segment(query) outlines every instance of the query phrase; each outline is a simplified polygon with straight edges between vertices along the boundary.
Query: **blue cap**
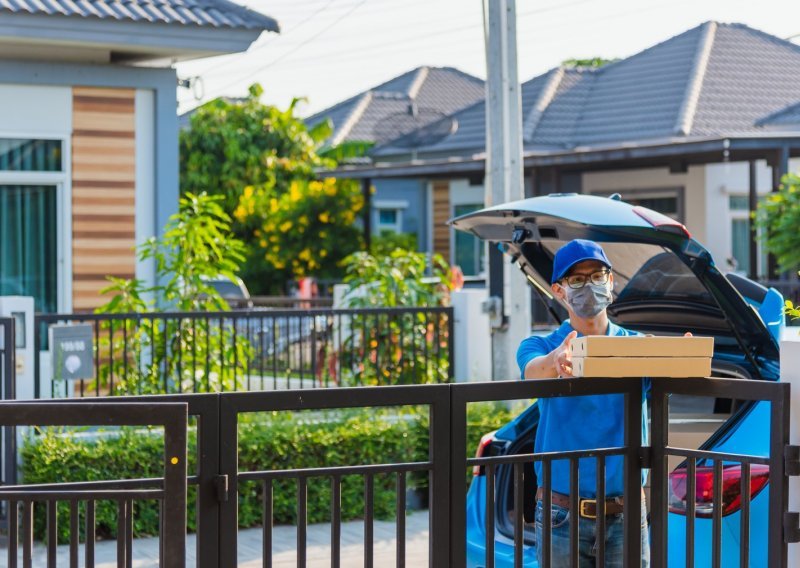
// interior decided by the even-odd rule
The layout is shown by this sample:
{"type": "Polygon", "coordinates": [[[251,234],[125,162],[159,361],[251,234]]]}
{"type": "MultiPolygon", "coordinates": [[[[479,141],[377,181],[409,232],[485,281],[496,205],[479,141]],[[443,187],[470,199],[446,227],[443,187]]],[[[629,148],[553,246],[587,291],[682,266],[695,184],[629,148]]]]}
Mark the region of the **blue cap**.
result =
{"type": "Polygon", "coordinates": [[[554,283],[562,279],[575,264],[589,260],[595,260],[604,264],[610,269],[612,266],[601,246],[593,241],[580,239],[576,239],[567,243],[558,249],[555,254],[553,264],[553,273],[551,283],[554,283]]]}

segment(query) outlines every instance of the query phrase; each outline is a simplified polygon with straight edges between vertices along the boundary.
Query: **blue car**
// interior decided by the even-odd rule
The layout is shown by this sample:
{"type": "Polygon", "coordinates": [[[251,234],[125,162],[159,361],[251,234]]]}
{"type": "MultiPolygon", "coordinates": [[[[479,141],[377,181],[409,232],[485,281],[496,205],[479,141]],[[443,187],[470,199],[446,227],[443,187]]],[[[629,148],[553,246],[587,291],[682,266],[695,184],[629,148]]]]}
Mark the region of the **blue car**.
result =
{"type": "MultiPolygon", "coordinates": [[[[608,309],[610,320],[627,328],[660,335],[681,334],[686,331],[716,338],[712,370],[714,376],[774,381],[779,379],[779,337],[784,324],[782,295],[740,276],[721,273],[706,249],[679,222],[647,208],[627,204],[619,199],[575,194],[556,194],[496,206],[453,219],[454,227],[495,243],[514,259],[549,309],[556,324],[566,318],[566,312],[549,293],[553,254],[564,243],[577,237],[601,242],[615,270],[615,301],[608,309]]],[[[670,417],[703,449],[753,455],[769,455],[769,403],[753,403],[724,399],[708,400],[697,397],[671,398],[670,417]]],[[[477,449],[477,456],[532,453],[539,412],[535,403],[507,425],[484,436],[477,449]]],[[[513,567],[513,480],[511,467],[496,467],[495,567],[513,567]]],[[[739,566],[740,466],[725,466],[723,476],[722,566],[739,566]]],[[[669,475],[669,566],[685,566],[686,474],[684,464],[675,463],[669,475]]],[[[751,513],[750,566],[763,566],[767,555],[768,465],[751,467],[751,513]]],[[[479,467],[475,469],[467,500],[467,554],[469,568],[485,567],[485,478],[479,467]]],[[[699,460],[697,466],[695,566],[711,566],[712,469],[699,460]]],[[[530,463],[524,475],[526,500],[524,546],[524,566],[537,567],[533,520],[536,479],[530,463]]]]}

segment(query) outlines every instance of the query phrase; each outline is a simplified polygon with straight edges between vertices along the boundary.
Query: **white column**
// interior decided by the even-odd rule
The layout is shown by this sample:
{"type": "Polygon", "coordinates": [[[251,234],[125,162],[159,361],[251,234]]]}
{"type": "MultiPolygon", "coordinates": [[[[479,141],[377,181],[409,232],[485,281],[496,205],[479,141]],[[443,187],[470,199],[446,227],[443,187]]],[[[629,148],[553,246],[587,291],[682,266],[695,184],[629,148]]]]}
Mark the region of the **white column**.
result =
{"type": "MultiPolygon", "coordinates": [[[[781,381],[791,383],[791,395],[790,410],[792,418],[790,422],[789,443],[793,445],[800,445],[800,327],[792,326],[785,328],[780,347],[780,355],[781,381]]],[[[789,511],[800,511],[800,477],[789,477],[789,511]]],[[[788,544],[788,566],[800,566],[800,544],[788,544]]]]}

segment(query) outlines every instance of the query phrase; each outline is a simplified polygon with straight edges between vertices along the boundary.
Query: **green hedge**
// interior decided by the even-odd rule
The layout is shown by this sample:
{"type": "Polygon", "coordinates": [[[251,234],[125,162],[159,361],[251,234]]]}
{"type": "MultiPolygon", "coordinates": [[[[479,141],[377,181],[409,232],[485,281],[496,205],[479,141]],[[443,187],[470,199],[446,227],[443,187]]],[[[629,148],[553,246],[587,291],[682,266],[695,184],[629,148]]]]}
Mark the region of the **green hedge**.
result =
{"type": "MultiPolygon", "coordinates": [[[[426,461],[428,454],[428,410],[416,409],[398,410],[365,409],[308,413],[281,413],[241,415],[239,430],[239,471],[249,471],[417,461],[426,461]]],[[[41,483],[158,477],[163,476],[163,438],[160,431],[124,429],[111,435],[76,437],[56,429],[45,429],[22,447],[22,475],[25,483],[41,483]]],[[[510,420],[512,415],[502,404],[471,404],[468,414],[468,454],[473,456],[480,436],[510,420]]],[[[248,482],[239,486],[239,527],[259,526],[262,521],[262,483],[248,482]]],[[[308,485],[308,523],[329,521],[330,497],[330,478],[310,478],[308,485]]],[[[274,523],[279,524],[295,523],[296,481],[282,480],[274,483],[273,494],[274,523]]],[[[342,519],[363,518],[364,479],[359,476],[347,476],[342,479],[342,519]]],[[[374,480],[375,518],[392,518],[395,513],[395,475],[375,475],[374,480]]],[[[134,536],[156,535],[158,530],[158,505],[155,500],[134,504],[134,536]]],[[[97,537],[115,538],[116,533],[116,503],[97,502],[97,537]]],[[[67,542],[69,511],[65,504],[59,507],[59,539],[67,542]]],[[[188,524],[190,532],[195,529],[195,491],[190,487],[188,498],[188,524]]],[[[189,431],[189,473],[196,471],[196,436],[189,431]]],[[[409,488],[427,488],[427,474],[414,474],[407,479],[409,488]]],[[[39,538],[45,534],[44,507],[37,506],[36,532],[39,538]]]]}

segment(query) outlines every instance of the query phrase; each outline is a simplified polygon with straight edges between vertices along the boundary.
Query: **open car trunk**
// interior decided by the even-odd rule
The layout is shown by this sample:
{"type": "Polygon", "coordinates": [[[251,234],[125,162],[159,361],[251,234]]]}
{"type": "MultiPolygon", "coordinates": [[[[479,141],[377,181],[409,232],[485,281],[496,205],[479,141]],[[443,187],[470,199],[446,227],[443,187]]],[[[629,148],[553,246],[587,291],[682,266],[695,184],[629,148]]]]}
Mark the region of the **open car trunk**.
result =
{"type": "Polygon", "coordinates": [[[567,241],[578,238],[600,242],[613,266],[615,282],[613,303],[608,310],[610,320],[627,328],[659,334],[679,334],[689,330],[695,334],[715,337],[715,352],[743,355],[752,367],[754,378],[778,378],[768,362],[778,360],[778,346],[758,313],[715,266],[709,252],[677,222],[654,211],[609,198],[572,194],[557,194],[510,203],[485,209],[456,218],[450,222],[457,229],[467,231],[482,239],[500,243],[505,253],[511,256],[546,303],[557,303],[550,290],[554,252],[567,241]]]}

